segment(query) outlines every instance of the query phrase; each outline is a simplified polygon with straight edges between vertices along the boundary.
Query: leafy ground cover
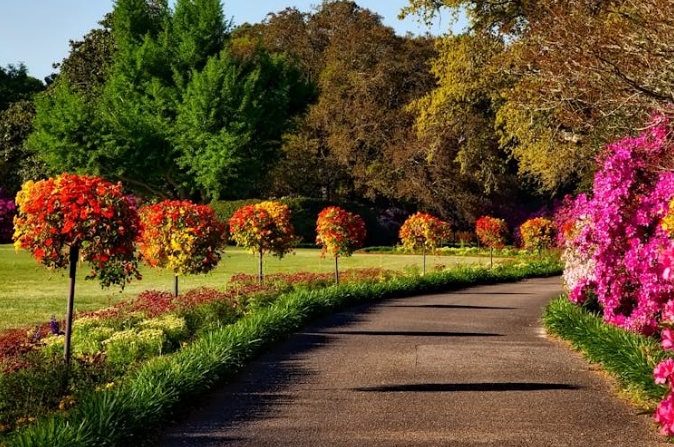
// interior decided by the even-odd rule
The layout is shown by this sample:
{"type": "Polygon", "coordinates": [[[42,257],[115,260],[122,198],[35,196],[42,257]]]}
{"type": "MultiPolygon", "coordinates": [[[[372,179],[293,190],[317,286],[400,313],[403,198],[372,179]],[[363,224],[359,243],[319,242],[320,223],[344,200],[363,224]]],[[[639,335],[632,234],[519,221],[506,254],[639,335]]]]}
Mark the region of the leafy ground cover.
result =
{"type": "MultiPolygon", "coordinates": [[[[0,331],[32,324],[47,322],[52,314],[61,315],[65,312],[68,282],[65,272],[51,273],[35,262],[26,251],[16,253],[12,245],[0,245],[0,331]]],[[[76,303],[76,311],[81,312],[103,308],[133,297],[145,290],[172,291],[173,278],[171,273],[140,267],[144,280],[131,282],[121,292],[117,289],[102,290],[98,282],[84,280],[86,269],[79,269],[76,303]]],[[[218,267],[210,274],[185,276],[180,278],[182,290],[204,287],[220,288],[226,287],[232,275],[257,273],[257,259],[240,248],[228,247],[218,267]]],[[[294,272],[303,271],[317,273],[328,273],[334,270],[334,260],[330,258],[320,258],[320,249],[298,249],[282,259],[269,256],[264,258],[264,268],[266,273],[294,272]]],[[[381,268],[402,271],[420,269],[422,261],[420,255],[357,254],[339,261],[342,269],[381,268]]],[[[468,257],[428,256],[427,261],[429,266],[451,266],[459,264],[487,264],[489,260],[476,256],[468,257]]]]}

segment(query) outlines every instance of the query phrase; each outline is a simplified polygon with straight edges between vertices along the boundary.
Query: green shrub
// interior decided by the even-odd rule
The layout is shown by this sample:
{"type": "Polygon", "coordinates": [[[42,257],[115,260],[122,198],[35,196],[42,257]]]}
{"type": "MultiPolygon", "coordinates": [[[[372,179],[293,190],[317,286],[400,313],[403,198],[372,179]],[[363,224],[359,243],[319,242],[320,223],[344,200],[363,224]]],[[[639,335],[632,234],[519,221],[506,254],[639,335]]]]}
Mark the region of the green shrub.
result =
{"type": "Polygon", "coordinates": [[[172,314],[168,314],[155,318],[146,320],[139,322],[137,326],[141,331],[145,329],[157,329],[163,332],[169,342],[178,345],[188,337],[188,333],[186,319],[172,314]]]}
{"type": "Polygon", "coordinates": [[[131,329],[117,332],[103,342],[108,362],[114,365],[133,365],[136,361],[150,358],[161,354],[166,341],[166,335],[161,329],[146,329],[138,330],[131,329]]]}

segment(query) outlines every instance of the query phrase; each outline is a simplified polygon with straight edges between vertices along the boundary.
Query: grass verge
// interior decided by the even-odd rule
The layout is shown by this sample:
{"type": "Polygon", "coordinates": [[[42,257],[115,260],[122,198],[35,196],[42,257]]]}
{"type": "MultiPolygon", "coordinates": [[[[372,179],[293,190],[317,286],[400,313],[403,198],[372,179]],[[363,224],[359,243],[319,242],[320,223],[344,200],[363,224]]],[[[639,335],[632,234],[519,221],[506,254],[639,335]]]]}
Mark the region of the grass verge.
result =
{"type": "Polygon", "coordinates": [[[653,368],[667,355],[654,338],[626,331],[620,328],[604,323],[601,317],[573,304],[564,296],[550,302],[544,311],[543,322],[548,332],[568,342],[591,362],[598,364],[616,380],[629,399],[645,410],[653,410],[657,404],[666,395],[666,388],[655,384],[653,377],[653,368]]]}
{"type": "Polygon", "coordinates": [[[71,447],[144,445],[169,417],[181,408],[181,403],[198,396],[237,373],[263,350],[304,326],[315,318],[349,306],[389,298],[447,291],[474,285],[516,281],[524,278],[550,276],[560,274],[562,266],[557,262],[544,261],[527,264],[500,266],[493,269],[466,267],[460,267],[451,271],[429,274],[423,277],[404,277],[384,283],[357,283],[317,290],[296,292],[284,295],[268,307],[262,308],[231,325],[215,327],[178,352],[150,360],[143,365],[122,385],[90,393],[68,412],[44,417],[26,429],[17,431],[4,440],[4,447],[71,447]]]}

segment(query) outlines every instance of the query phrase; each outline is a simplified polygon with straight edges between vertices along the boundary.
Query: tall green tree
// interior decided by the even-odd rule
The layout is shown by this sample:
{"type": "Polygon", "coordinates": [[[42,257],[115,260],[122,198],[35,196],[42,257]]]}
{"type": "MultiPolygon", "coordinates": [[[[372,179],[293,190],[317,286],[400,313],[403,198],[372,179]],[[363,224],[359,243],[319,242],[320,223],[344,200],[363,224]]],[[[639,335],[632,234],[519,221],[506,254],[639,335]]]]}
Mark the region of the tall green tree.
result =
{"type": "MultiPolygon", "coordinates": [[[[166,0],[117,0],[109,21],[112,44],[112,58],[94,58],[104,70],[103,83],[95,88],[80,89],[72,76],[63,76],[37,103],[37,115],[30,143],[53,170],[82,172],[122,181],[142,194],[206,200],[229,194],[239,198],[250,192],[251,173],[265,168],[267,152],[254,149],[280,141],[282,130],[292,113],[290,95],[297,92],[289,84],[296,80],[282,61],[259,52],[257,57],[246,59],[231,52],[230,25],[225,21],[220,0],[178,0],[173,11],[166,0]]],[[[82,57],[79,66],[86,66],[82,57]]],[[[99,78],[88,83],[94,86],[99,78]]]]}
{"type": "Polygon", "coordinates": [[[32,129],[32,121],[35,113],[32,103],[33,96],[45,88],[44,84],[37,79],[29,76],[27,68],[22,64],[16,66],[10,65],[5,68],[0,67],[0,186],[11,195],[15,194],[26,179],[39,177],[42,173],[41,166],[34,155],[26,147],[25,142],[32,129]]]}

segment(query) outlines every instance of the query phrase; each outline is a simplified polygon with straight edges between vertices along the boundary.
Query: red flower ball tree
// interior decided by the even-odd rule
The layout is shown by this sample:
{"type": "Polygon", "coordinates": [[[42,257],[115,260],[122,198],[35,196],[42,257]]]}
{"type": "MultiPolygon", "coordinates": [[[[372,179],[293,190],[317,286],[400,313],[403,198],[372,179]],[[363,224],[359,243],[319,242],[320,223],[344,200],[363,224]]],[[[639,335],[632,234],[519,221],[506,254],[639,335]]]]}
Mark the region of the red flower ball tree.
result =
{"type": "Polygon", "coordinates": [[[254,254],[258,254],[258,280],[261,285],[263,279],[263,256],[266,251],[280,258],[292,251],[291,247],[295,239],[293,226],[291,222],[291,213],[287,205],[277,202],[267,201],[256,204],[243,206],[235,212],[229,220],[230,234],[232,239],[237,245],[247,248],[254,254]]]}
{"type": "Polygon", "coordinates": [[[86,279],[98,278],[103,288],[115,284],[122,287],[134,277],[140,279],[134,245],[139,231],[139,218],[131,199],[123,193],[122,184],[113,184],[97,177],[63,174],[58,177],[36,182],[30,181],[23,185],[17,196],[18,213],[14,220],[15,247],[29,250],[38,262],[51,269],[61,269],[69,265],[70,288],[67,309],[64,357],[68,363],[70,359],[70,344],[77,261],[81,260],[90,264],[91,270],[86,279]]]}
{"type": "Polygon", "coordinates": [[[322,256],[328,253],[334,257],[335,263],[335,283],[339,284],[339,277],[338,260],[339,256],[351,256],[356,249],[362,247],[364,243],[366,234],[365,226],[364,222],[360,216],[346,211],[338,207],[326,207],[319,213],[317,221],[317,234],[316,243],[322,247],[322,256]]]}
{"type": "Polygon", "coordinates": [[[138,246],[142,259],[152,267],[166,268],[174,273],[174,295],[178,297],[178,276],[182,274],[199,274],[208,272],[216,267],[221,258],[221,251],[225,242],[225,225],[216,218],[213,210],[205,205],[197,205],[189,201],[174,201],[164,201],[141,208],[139,212],[142,228],[138,246]]]}
{"type": "Polygon", "coordinates": [[[490,249],[490,267],[493,266],[493,250],[504,248],[508,230],[506,222],[502,219],[486,216],[481,216],[476,222],[476,226],[475,231],[481,243],[490,249]]]}
{"type": "Polygon", "coordinates": [[[448,223],[440,219],[429,214],[418,212],[407,219],[400,228],[399,236],[404,248],[408,250],[415,250],[421,247],[423,256],[423,275],[426,271],[426,251],[435,249],[445,240],[449,238],[450,232],[450,227],[448,223]]]}

